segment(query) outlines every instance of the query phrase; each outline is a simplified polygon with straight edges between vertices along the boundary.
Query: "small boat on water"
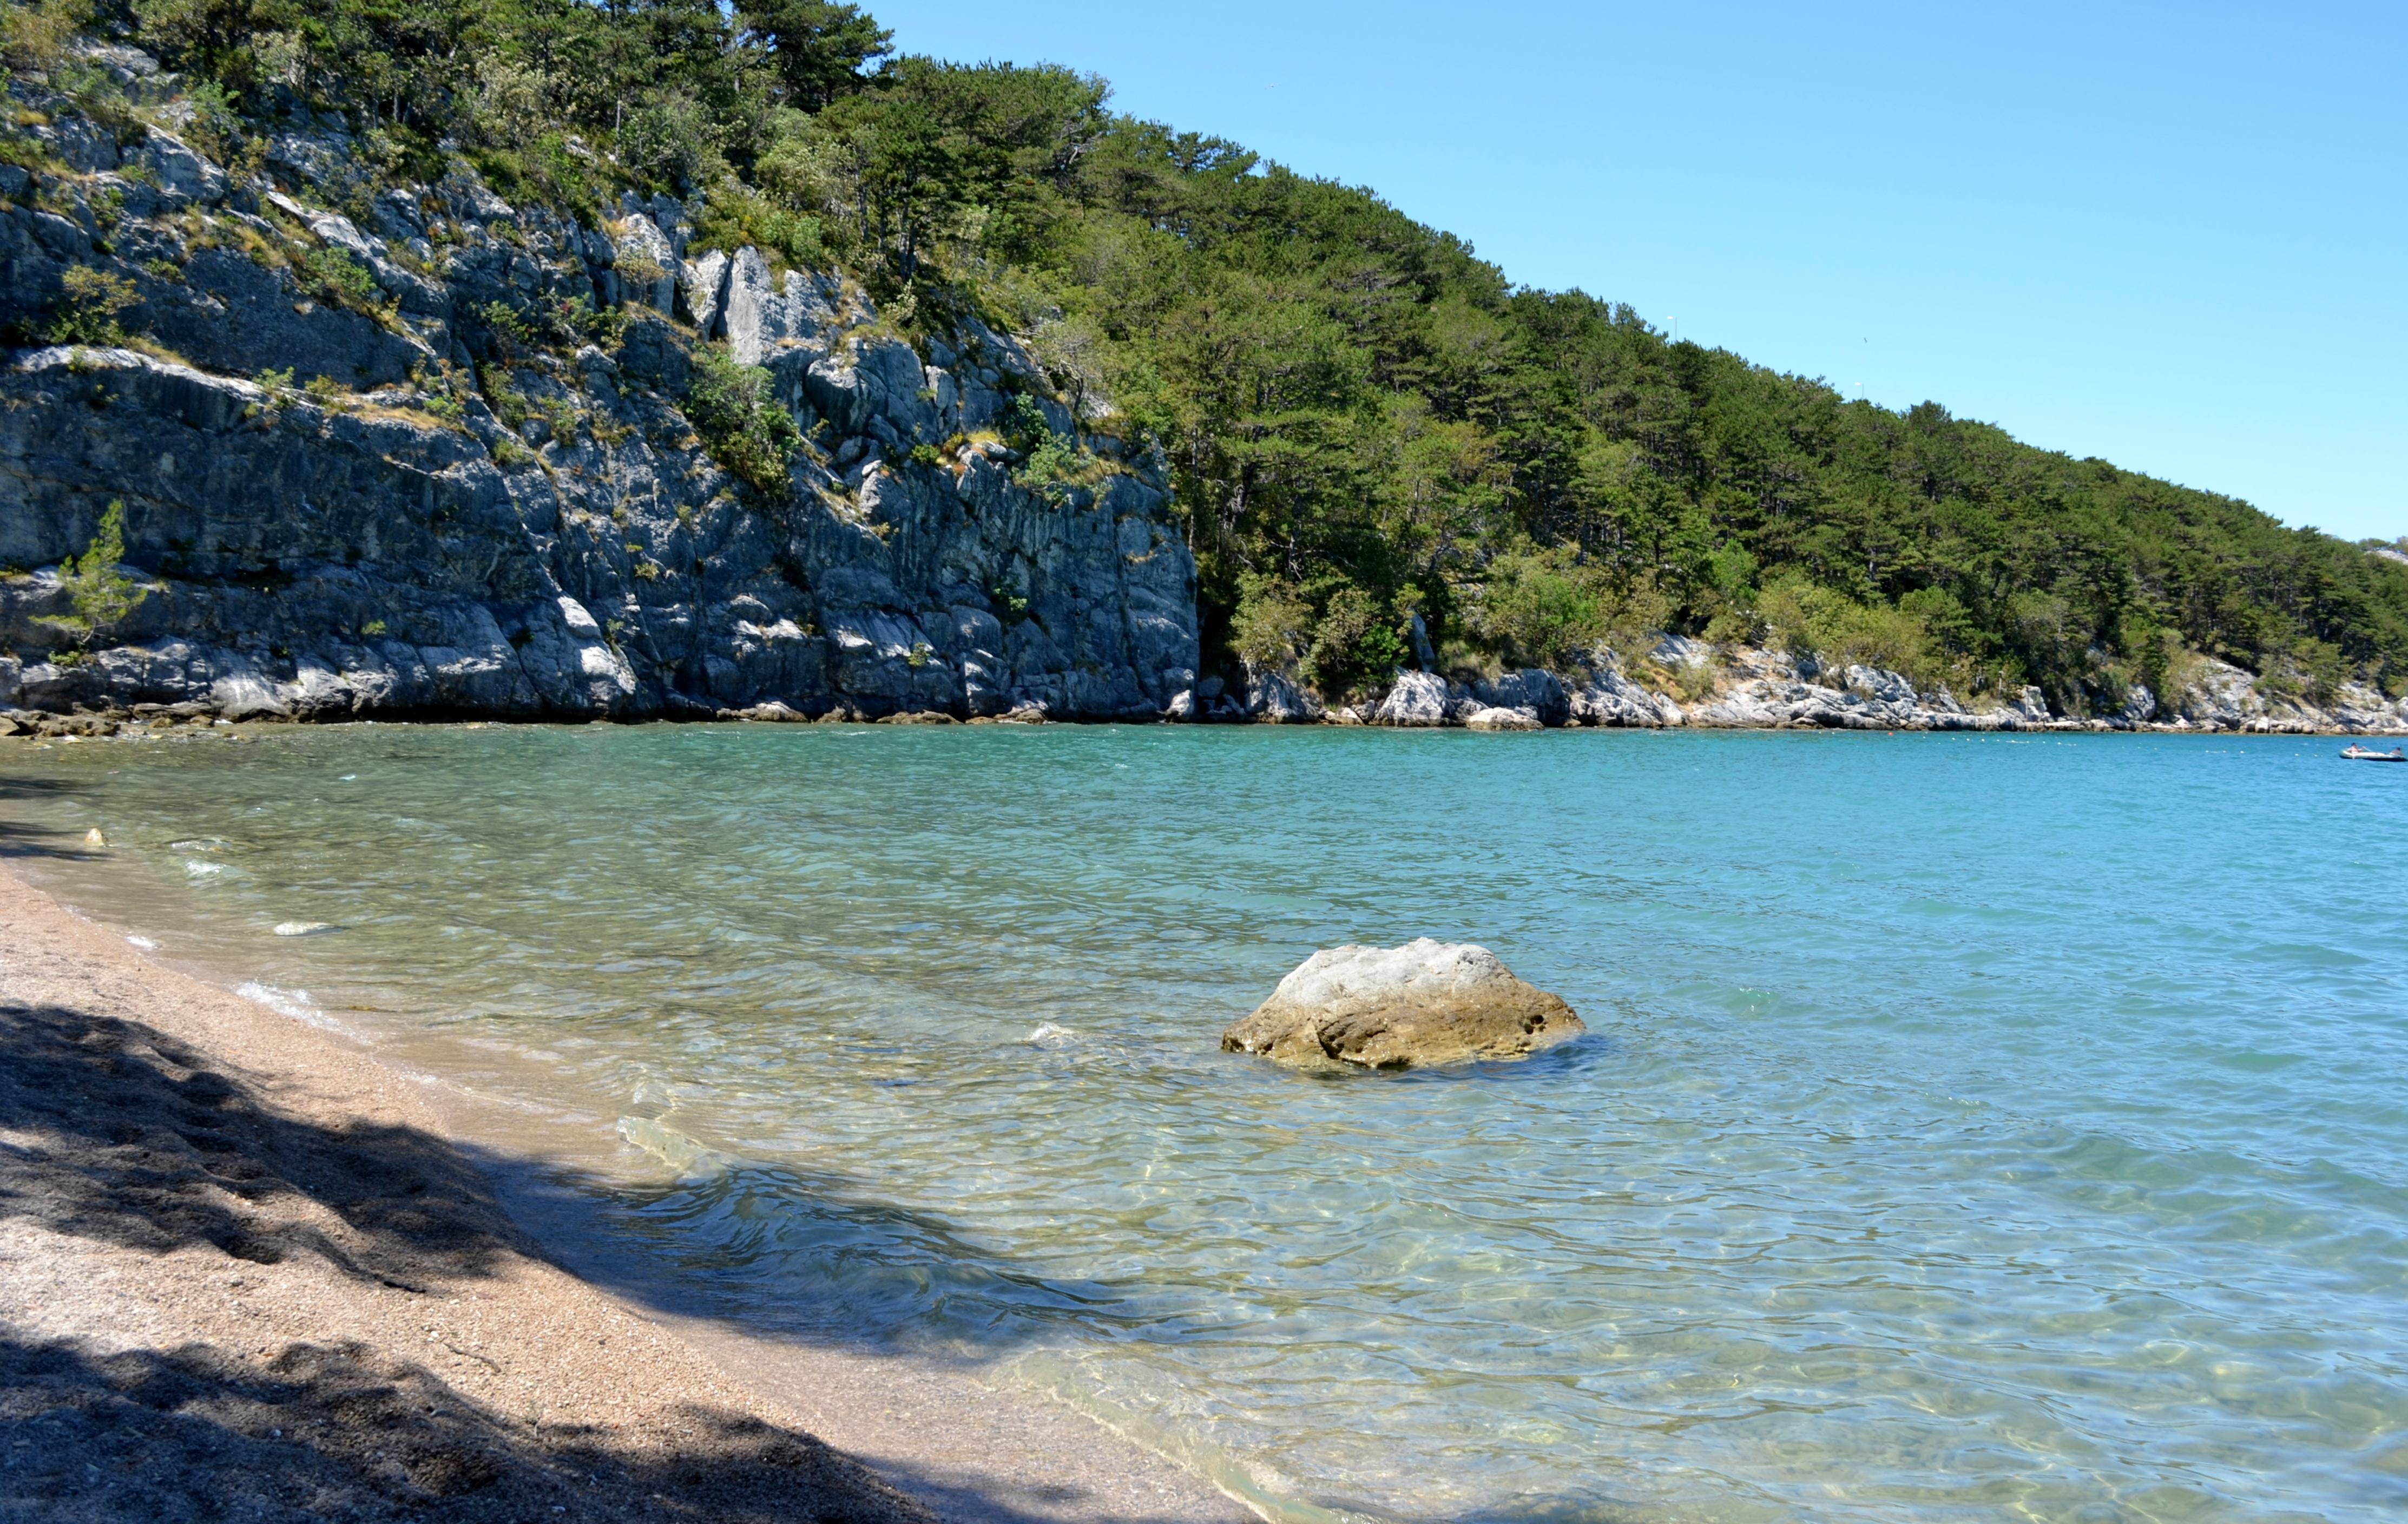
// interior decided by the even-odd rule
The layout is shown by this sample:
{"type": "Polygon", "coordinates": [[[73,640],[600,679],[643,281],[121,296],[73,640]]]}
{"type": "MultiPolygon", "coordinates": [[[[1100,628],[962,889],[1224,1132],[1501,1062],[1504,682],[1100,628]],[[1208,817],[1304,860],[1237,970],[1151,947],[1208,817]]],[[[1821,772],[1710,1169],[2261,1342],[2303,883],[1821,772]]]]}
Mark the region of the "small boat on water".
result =
{"type": "Polygon", "coordinates": [[[2378,752],[2352,743],[2340,754],[2344,759],[2392,762],[2408,762],[2408,754],[2397,747],[2388,752],[2378,752]]]}

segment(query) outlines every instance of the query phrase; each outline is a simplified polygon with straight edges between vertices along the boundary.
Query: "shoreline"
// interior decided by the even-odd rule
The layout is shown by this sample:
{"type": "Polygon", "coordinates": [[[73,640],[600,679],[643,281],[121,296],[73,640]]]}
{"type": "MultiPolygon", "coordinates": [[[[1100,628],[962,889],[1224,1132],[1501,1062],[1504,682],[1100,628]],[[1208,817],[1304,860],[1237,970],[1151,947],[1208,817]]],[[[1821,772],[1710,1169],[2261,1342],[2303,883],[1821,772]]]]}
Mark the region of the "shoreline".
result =
{"type": "Polygon", "coordinates": [[[1243,1521],[1257,1516],[1221,1489],[1063,1403],[922,1360],[767,1339],[646,1296],[639,1278],[580,1276],[575,1192],[542,1186],[543,1163],[480,1147],[436,1086],[387,1065],[351,1041],[148,960],[120,932],[84,918],[0,864],[0,1500],[52,1518],[182,1517],[192,1504],[243,1500],[265,1517],[446,1517],[827,1519],[855,1524],[1061,1520],[1243,1521]]]}
{"type": "Polygon", "coordinates": [[[158,706],[138,706],[133,711],[51,712],[0,710],[0,741],[128,739],[279,729],[333,728],[350,726],[459,726],[554,729],[613,726],[743,725],[943,726],[1040,726],[1174,728],[1354,729],[1407,731],[1452,730],[1485,734],[1601,731],[1720,733],[1901,733],[1971,735],[2123,735],[2320,738],[2396,742],[2408,738],[2408,727],[2373,728],[2307,725],[2263,719],[2242,725],[2142,722],[2114,723],[2094,718],[1956,726],[1904,722],[1825,723],[1814,721],[1744,724],[1696,719],[1662,724],[1469,725],[1460,723],[1400,724],[1357,719],[1007,718],[978,716],[963,719],[936,712],[910,712],[877,717],[832,714],[813,719],[792,710],[780,714],[732,711],[704,718],[661,716],[607,719],[438,712],[308,718],[251,714],[238,720],[158,712],[158,706]]]}
{"type": "Polygon", "coordinates": [[[1547,729],[1853,730],[1999,733],[2113,733],[2408,737],[2408,694],[2396,698],[2356,679],[2315,693],[2196,653],[2162,697],[2142,682],[2110,696],[2076,697],[2062,710],[2038,686],[1975,693],[1971,708],[1942,683],[1921,689],[1902,673],[1860,664],[1839,667],[1775,649],[1720,645],[1668,634],[1641,659],[1600,649],[1588,663],[1561,672],[1534,667],[1476,678],[1400,668],[1385,684],[1327,699],[1276,670],[1197,681],[1190,670],[1166,704],[1057,707],[1042,699],[866,696],[832,689],[596,708],[530,702],[336,700],[301,680],[222,682],[181,702],[135,702],[136,690],[75,691],[54,662],[28,668],[15,655],[0,654],[0,736],[93,736],[236,723],[472,723],[534,725],[757,723],[1011,726],[1015,724],[1285,726],[1518,732],[1547,729]]]}

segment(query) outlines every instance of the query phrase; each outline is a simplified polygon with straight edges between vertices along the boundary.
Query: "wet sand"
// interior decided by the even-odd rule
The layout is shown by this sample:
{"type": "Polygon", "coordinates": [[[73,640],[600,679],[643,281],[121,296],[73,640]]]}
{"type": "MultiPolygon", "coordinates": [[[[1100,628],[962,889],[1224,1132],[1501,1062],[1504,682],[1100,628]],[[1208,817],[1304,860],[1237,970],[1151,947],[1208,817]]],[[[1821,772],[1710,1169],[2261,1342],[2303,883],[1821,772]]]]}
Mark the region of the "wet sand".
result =
{"type": "Polygon", "coordinates": [[[485,1156],[450,1128],[429,1087],[342,1039],[149,962],[124,940],[0,873],[0,1517],[45,1519],[661,1519],[860,1521],[1246,1520],[1254,1515],[1203,1481],[1070,1410],[1025,1394],[989,1391],[968,1373],[835,1349],[768,1344],[730,1327],[642,1307],[570,1274],[577,1214],[567,1199],[531,1189],[532,1164],[485,1156]]]}

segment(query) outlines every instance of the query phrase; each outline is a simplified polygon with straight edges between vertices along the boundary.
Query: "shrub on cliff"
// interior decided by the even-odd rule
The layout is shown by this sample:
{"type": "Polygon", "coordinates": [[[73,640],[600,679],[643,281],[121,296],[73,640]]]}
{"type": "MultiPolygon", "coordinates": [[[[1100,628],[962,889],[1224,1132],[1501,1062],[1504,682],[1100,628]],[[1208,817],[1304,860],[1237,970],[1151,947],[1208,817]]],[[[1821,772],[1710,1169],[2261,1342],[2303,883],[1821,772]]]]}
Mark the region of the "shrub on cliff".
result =
{"type": "Polygon", "coordinates": [[[77,0],[15,0],[0,8],[0,57],[10,69],[41,70],[51,68],[66,57],[71,41],[90,19],[91,7],[77,0]]]}
{"type": "Polygon", "coordinates": [[[370,315],[381,315],[387,304],[369,269],[345,252],[330,247],[312,250],[303,256],[296,273],[305,289],[325,301],[370,315]]]}
{"type": "Polygon", "coordinates": [[[53,342],[106,346],[122,343],[126,337],[121,319],[124,312],[139,304],[140,298],[130,280],[87,266],[69,266],[62,275],[62,294],[48,335],[53,342]]]}
{"type": "Polygon", "coordinates": [[[94,637],[122,621],[147,597],[148,589],[118,569],[124,555],[122,501],[113,499],[105,510],[94,536],[81,557],[69,556],[62,565],[58,580],[70,597],[71,614],[51,616],[46,621],[72,637],[79,651],[87,649],[94,637]]]}
{"type": "Polygon", "coordinates": [[[695,352],[692,376],[682,407],[710,456],[723,468],[763,494],[781,495],[791,490],[790,465],[803,439],[791,416],[774,398],[769,372],[761,367],[738,364],[724,349],[705,344],[695,352]]]}

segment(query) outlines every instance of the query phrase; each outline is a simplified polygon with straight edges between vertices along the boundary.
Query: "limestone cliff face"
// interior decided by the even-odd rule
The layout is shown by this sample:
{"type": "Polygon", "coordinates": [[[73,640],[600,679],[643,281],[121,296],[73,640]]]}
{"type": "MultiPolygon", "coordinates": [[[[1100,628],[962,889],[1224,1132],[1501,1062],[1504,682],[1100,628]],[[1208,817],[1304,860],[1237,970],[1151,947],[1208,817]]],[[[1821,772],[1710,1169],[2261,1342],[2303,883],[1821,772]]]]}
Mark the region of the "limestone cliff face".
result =
{"type": "Polygon", "coordinates": [[[883,330],[861,292],[823,272],[772,272],[759,251],[695,252],[685,207],[627,199],[594,226],[509,204],[463,168],[437,184],[376,193],[358,222],[353,145],[331,125],[277,139],[264,177],[242,180],[155,129],[124,143],[62,108],[39,132],[72,175],[0,167],[0,318],[23,336],[56,326],[78,264],[129,280],[139,302],[121,316],[142,347],[40,345],[10,351],[0,379],[0,708],[179,706],[308,718],[444,713],[537,718],[701,716],[777,701],[804,713],[1042,710],[1058,717],[1154,717],[1193,686],[1197,662],[1194,569],[1156,466],[1064,408],[1020,344],[974,322],[921,350],[883,330]],[[738,361],[762,365],[808,440],[785,482],[756,491],[716,465],[683,409],[697,345],[724,340],[738,361]],[[123,501],[128,572],[152,588],[130,616],[79,650],[52,620],[71,611],[56,568],[88,545],[109,501],[123,501]],[[998,434],[1022,395],[1091,454],[1075,485],[1027,486],[998,434]],[[309,261],[337,252],[376,287],[331,300],[309,261]]]}

